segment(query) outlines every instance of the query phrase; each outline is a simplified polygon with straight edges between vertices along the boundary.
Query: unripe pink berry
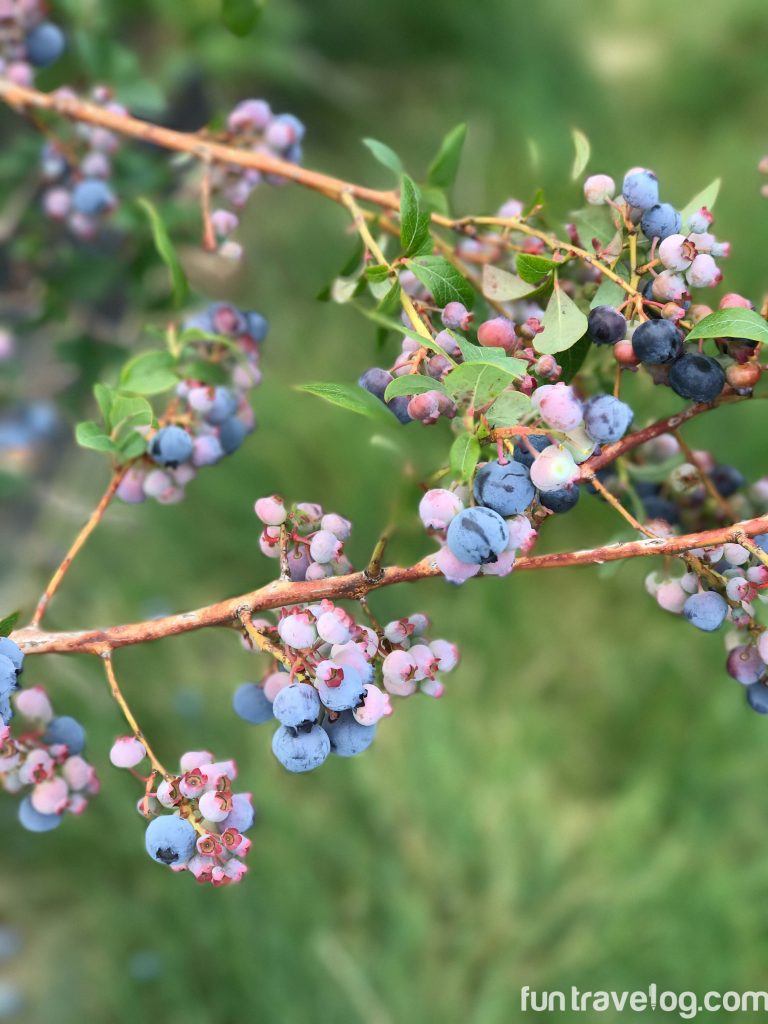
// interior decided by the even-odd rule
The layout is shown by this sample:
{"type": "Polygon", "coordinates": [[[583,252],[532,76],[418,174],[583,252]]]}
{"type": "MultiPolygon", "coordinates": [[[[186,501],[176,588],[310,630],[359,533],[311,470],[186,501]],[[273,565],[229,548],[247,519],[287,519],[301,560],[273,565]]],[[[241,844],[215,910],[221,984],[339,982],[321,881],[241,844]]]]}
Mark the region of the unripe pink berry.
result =
{"type": "Polygon", "coordinates": [[[367,684],[362,704],[353,710],[353,716],[359,724],[368,726],[374,725],[383,717],[391,715],[393,711],[389,695],[373,684],[367,684]]]}
{"type": "Polygon", "coordinates": [[[460,562],[447,547],[443,545],[434,557],[437,566],[448,581],[455,584],[460,584],[479,573],[481,566],[460,562]]]}
{"type": "Polygon", "coordinates": [[[463,510],[464,504],[454,492],[439,487],[426,492],[419,503],[419,514],[425,528],[440,530],[445,529],[454,517],[463,510]]]}
{"type": "Polygon", "coordinates": [[[613,353],[617,363],[621,366],[631,367],[638,366],[640,361],[634,352],[631,340],[626,339],[618,342],[613,346],[613,353]]]}
{"type": "Polygon", "coordinates": [[[537,488],[547,491],[572,482],[579,476],[578,467],[571,453],[563,447],[556,445],[550,445],[537,456],[532,465],[530,471],[531,480],[537,488]]]}
{"type": "Polygon", "coordinates": [[[576,396],[570,385],[561,382],[553,385],[540,385],[532,395],[532,406],[539,411],[546,423],[554,429],[566,431],[574,429],[583,422],[583,404],[576,396]]]}
{"type": "Polygon", "coordinates": [[[510,198],[498,208],[497,215],[502,218],[519,218],[523,212],[524,204],[518,199],[510,198]]]}
{"type": "Polygon", "coordinates": [[[113,744],[109,755],[111,763],[118,768],[133,768],[143,760],[146,755],[146,750],[143,744],[133,736],[124,736],[117,739],[113,744]]]}
{"type": "Polygon", "coordinates": [[[198,806],[203,817],[209,821],[214,822],[221,822],[228,816],[231,810],[231,797],[223,793],[215,791],[207,791],[199,798],[198,806]]]}
{"type": "Polygon", "coordinates": [[[702,253],[695,257],[686,275],[690,285],[694,287],[713,287],[721,281],[723,276],[714,259],[710,254],[702,253]]]}
{"type": "Polygon", "coordinates": [[[31,803],[35,810],[42,814],[61,814],[66,808],[69,792],[67,784],[62,777],[57,777],[36,784],[31,793],[31,803]]]}
{"type": "Polygon", "coordinates": [[[420,421],[426,425],[434,424],[440,418],[440,412],[439,393],[436,391],[431,391],[416,395],[410,399],[407,406],[407,410],[412,419],[420,421]]]}
{"type": "Polygon", "coordinates": [[[590,176],[585,180],[583,188],[585,199],[591,205],[604,205],[608,199],[612,199],[616,192],[616,187],[614,179],[610,176],[606,174],[598,174],[590,176]]]}
{"type": "Polygon", "coordinates": [[[653,279],[652,292],[655,299],[662,302],[680,302],[685,301],[689,298],[689,294],[686,281],[681,275],[665,269],[653,279]]]}
{"type": "Polygon", "coordinates": [[[64,763],[62,767],[62,775],[72,791],[84,790],[89,786],[95,774],[93,767],[79,755],[75,755],[68,758],[64,763]]]}
{"type": "Polygon", "coordinates": [[[503,577],[509,575],[514,567],[516,556],[513,550],[507,549],[499,554],[496,561],[481,566],[481,575],[503,577]]]}
{"type": "Polygon", "coordinates": [[[335,534],[327,530],[321,530],[315,533],[310,542],[310,554],[313,560],[322,564],[328,563],[341,554],[343,549],[342,543],[335,534]]]}
{"type": "Polygon", "coordinates": [[[292,610],[278,621],[278,633],[285,644],[298,650],[305,650],[313,646],[317,639],[316,629],[310,613],[300,610],[292,610]]]}
{"type": "Polygon", "coordinates": [[[663,239],[658,247],[658,255],[665,268],[674,272],[685,271],[691,264],[696,254],[696,246],[683,234],[672,234],[663,239]]]}
{"type": "Polygon", "coordinates": [[[655,595],[659,606],[668,611],[676,614],[680,614],[686,601],[690,595],[687,593],[678,580],[665,580],[658,588],[655,595]]]}
{"type": "Polygon", "coordinates": [[[477,329],[477,338],[480,345],[487,347],[497,347],[502,348],[506,351],[513,351],[519,344],[515,331],[514,323],[503,315],[483,322],[477,329]]]}
{"type": "Polygon", "coordinates": [[[209,751],[188,751],[183,754],[180,760],[180,766],[182,773],[186,773],[212,761],[214,755],[209,751]]]}
{"type": "Polygon", "coordinates": [[[21,690],[15,695],[14,703],[18,712],[27,718],[46,724],[53,718],[53,710],[46,692],[40,685],[21,690]]]}
{"type": "Polygon", "coordinates": [[[459,654],[458,647],[454,644],[442,639],[438,639],[431,642],[429,646],[433,654],[437,661],[437,667],[439,671],[444,672],[452,671],[458,663],[459,659],[459,654]]]}
{"type": "Polygon", "coordinates": [[[348,539],[351,534],[352,526],[350,521],[339,515],[334,513],[330,513],[323,516],[321,520],[321,528],[334,534],[339,540],[344,541],[348,539]]]}
{"type": "Polygon", "coordinates": [[[510,550],[520,550],[524,552],[529,550],[537,538],[537,532],[526,517],[521,515],[517,515],[506,520],[509,532],[509,537],[508,546],[510,550]]]}
{"type": "Polygon", "coordinates": [[[728,293],[720,298],[719,309],[736,308],[742,308],[753,309],[754,305],[749,299],[737,293],[728,293]]]}
{"type": "Polygon", "coordinates": [[[276,495],[260,498],[255,502],[254,509],[258,518],[264,523],[269,526],[277,527],[283,524],[287,517],[287,513],[283,499],[276,495]]]}

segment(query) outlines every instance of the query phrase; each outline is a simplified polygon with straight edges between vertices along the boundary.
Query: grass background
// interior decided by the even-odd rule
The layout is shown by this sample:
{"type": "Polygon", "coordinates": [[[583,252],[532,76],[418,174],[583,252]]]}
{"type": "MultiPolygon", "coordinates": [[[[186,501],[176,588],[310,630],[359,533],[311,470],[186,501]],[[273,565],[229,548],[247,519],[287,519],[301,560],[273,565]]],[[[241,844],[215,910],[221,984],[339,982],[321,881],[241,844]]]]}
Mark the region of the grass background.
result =
{"type": "MultiPolygon", "coordinates": [[[[105,764],[112,737],[123,729],[94,663],[55,656],[30,663],[27,681],[49,684],[58,709],[88,723],[90,757],[102,768],[103,791],[84,817],[45,837],[23,834],[14,827],[15,800],[0,800],[4,868],[0,880],[4,921],[23,931],[25,950],[4,968],[28,993],[24,1019],[42,1024],[234,1021],[499,1024],[519,1017],[519,989],[603,988],[768,989],[766,727],[723,672],[722,638],[696,635],[657,608],[642,590],[646,564],[631,563],[607,575],[594,568],[533,574],[454,589],[435,581],[375,594],[371,603],[381,619],[423,609],[464,654],[443,699],[403,702],[364,758],[332,761],[309,777],[288,777],[270,756],[270,727],[254,729],[233,718],[228,704],[236,684],[259,677],[264,666],[226,632],[209,632],[121,653],[115,659],[126,693],[165,761],[197,747],[235,756],[260,813],[246,882],[217,892],[164,872],[145,858],[134,782],[105,764]]],[[[761,299],[766,216],[755,166],[764,149],[768,26],[760,0],[736,0],[728,5],[543,2],[526,8],[496,0],[472,6],[393,0],[388,5],[272,0],[255,35],[238,41],[218,24],[216,2],[54,3],[73,36],[73,55],[49,80],[77,76],[90,44],[108,41],[135,104],[150,112],[191,82],[214,111],[246,95],[264,95],[308,122],[307,164],[374,184],[388,182],[358,141],[370,134],[394,146],[418,175],[446,129],[463,119],[471,126],[456,198],[459,210],[490,209],[543,183],[556,210],[578,203],[578,188],[568,185],[573,125],[593,141],[592,170],[620,175],[630,165],[647,164],[659,171],[664,197],[680,205],[718,174],[725,176],[716,226],[734,245],[726,284],[761,299]],[[528,139],[539,147],[539,166],[531,165],[528,139]]],[[[347,249],[344,214],[310,193],[262,190],[248,209],[249,259],[241,278],[205,289],[262,310],[273,322],[255,405],[261,428],[234,459],[199,477],[180,506],[115,507],[78,562],[50,612],[52,627],[123,621],[200,604],[265,583],[272,567],[259,553],[252,500],[272,491],[324,504],[356,521],[351,550],[359,563],[369,553],[395,490],[413,506],[416,493],[404,479],[405,458],[374,444],[356,419],[288,389],[305,380],[351,378],[377,358],[370,329],[349,310],[312,301],[347,249]]],[[[71,451],[39,491],[34,529],[18,529],[0,589],[5,603],[29,605],[104,484],[97,456],[71,451]]],[[[728,408],[687,428],[687,437],[755,478],[766,468],[760,408],[728,408]]],[[[609,509],[585,496],[574,514],[548,526],[543,543],[552,550],[597,543],[617,529],[609,509]]],[[[428,473],[443,457],[449,433],[413,427],[406,434],[415,473],[428,473]]],[[[413,560],[428,548],[413,523],[398,533],[391,556],[413,560]]],[[[631,395],[643,409],[675,409],[674,395],[652,396],[648,382],[632,381],[631,395]]]]}

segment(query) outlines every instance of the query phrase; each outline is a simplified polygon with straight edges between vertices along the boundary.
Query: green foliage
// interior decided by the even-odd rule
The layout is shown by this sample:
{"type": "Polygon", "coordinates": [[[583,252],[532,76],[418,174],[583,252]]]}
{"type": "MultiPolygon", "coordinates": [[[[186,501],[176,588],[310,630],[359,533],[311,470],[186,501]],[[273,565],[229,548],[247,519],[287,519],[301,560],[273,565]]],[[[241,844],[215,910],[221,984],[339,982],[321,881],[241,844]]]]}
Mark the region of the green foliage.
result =
{"type": "Polygon", "coordinates": [[[483,275],[482,280],[483,294],[486,298],[499,302],[516,301],[530,295],[533,290],[529,282],[516,275],[490,264],[485,264],[483,268],[483,275]]]}
{"type": "Polygon", "coordinates": [[[462,123],[454,127],[443,139],[439,149],[428,171],[428,180],[431,185],[441,189],[449,189],[454,183],[458,170],[467,129],[466,124],[462,123]]]}
{"type": "Polygon", "coordinates": [[[391,415],[377,398],[360,387],[343,383],[327,382],[318,382],[297,385],[296,390],[316,396],[333,405],[369,418],[382,420],[391,418],[391,415]]]}
{"type": "Polygon", "coordinates": [[[178,378],[176,371],[177,359],[168,351],[150,351],[139,354],[127,362],[120,374],[120,386],[122,390],[142,395],[152,395],[166,392],[176,385],[178,378]]]}
{"type": "Polygon", "coordinates": [[[544,277],[556,270],[561,264],[549,258],[532,254],[521,253],[517,256],[516,263],[517,275],[525,282],[529,284],[537,284],[544,277]]]}
{"type": "Polygon", "coordinates": [[[186,300],[189,292],[188,282],[162,218],[155,206],[147,199],[142,197],[136,202],[146,214],[151,226],[153,240],[158,254],[166,265],[171,276],[173,303],[180,308],[186,300]]]}
{"type": "Polygon", "coordinates": [[[587,329],[587,318],[573,301],[561,287],[556,287],[547,305],[542,322],[544,331],[536,336],[536,348],[540,353],[555,354],[568,349],[583,337],[587,329]]]}
{"type": "Polygon", "coordinates": [[[473,305],[475,293],[471,285],[444,256],[424,256],[407,260],[407,265],[432,294],[438,306],[443,307],[453,301],[462,302],[468,309],[473,305]]]}
{"type": "Polygon", "coordinates": [[[403,175],[401,180],[400,229],[401,244],[406,256],[419,256],[432,251],[432,242],[430,232],[430,217],[428,213],[421,211],[419,191],[414,183],[407,175],[403,175]]]}
{"type": "Polygon", "coordinates": [[[387,168],[400,180],[403,174],[403,165],[399,156],[387,145],[373,138],[363,138],[363,143],[369,150],[378,162],[387,168]]]}
{"type": "Polygon", "coordinates": [[[526,395],[518,391],[506,390],[495,400],[486,415],[489,424],[495,428],[513,427],[519,424],[532,410],[531,399],[526,395]]]}
{"type": "Polygon", "coordinates": [[[257,25],[262,15],[263,0],[222,0],[221,17],[223,24],[235,35],[241,37],[249,35],[257,25]]]}
{"type": "Polygon", "coordinates": [[[20,618],[20,611],[16,611],[0,619],[0,637],[4,637],[9,636],[17,624],[20,618]]]}
{"type": "Polygon", "coordinates": [[[578,180],[582,175],[589,161],[591,152],[591,146],[588,138],[581,130],[573,128],[571,133],[574,144],[575,151],[574,160],[571,172],[571,177],[573,181],[578,180]]]}
{"type": "Polygon", "coordinates": [[[474,434],[466,433],[461,433],[455,439],[450,448],[449,459],[450,468],[455,478],[461,481],[471,481],[480,458],[481,450],[478,439],[474,434]]]}
{"type": "Polygon", "coordinates": [[[517,375],[499,363],[477,361],[460,365],[448,375],[444,382],[446,390],[458,405],[478,410],[483,408],[499,396],[513,382],[517,375]]]}
{"type": "Polygon", "coordinates": [[[730,308],[716,311],[703,318],[688,334],[689,339],[722,337],[735,339],[742,338],[765,343],[768,342],[768,324],[756,311],[744,308],[730,308]]]}
{"type": "Polygon", "coordinates": [[[420,374],[404,374],[393,379],[388,385],[385,392],[385,398],[388,402],[392,398],[403,395],[415,395],[433,391],[447,392],[444,384],[434,378],[420,374]]]}

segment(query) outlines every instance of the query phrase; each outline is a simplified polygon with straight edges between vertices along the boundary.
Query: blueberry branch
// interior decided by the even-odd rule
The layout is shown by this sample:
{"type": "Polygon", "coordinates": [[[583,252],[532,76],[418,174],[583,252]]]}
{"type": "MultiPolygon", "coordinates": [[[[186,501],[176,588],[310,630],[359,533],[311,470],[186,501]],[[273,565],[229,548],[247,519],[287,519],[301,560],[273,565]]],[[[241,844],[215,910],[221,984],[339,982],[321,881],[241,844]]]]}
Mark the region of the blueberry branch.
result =
{"type": "MultiPolygon", "coordinates": [[[[383,569],[378,580],[369,580],[364,571],[315,581],[291,582],[273,582],[255,591],[190,611],[143,622],[90,630],[66,632],[46,632],[29,626],[12,633],[12,638],[26,654],[77,653],[103,656],[105,651],[141,644],[205,628],[230,627],[239,622],[260,648],[271,653],[269,640],[253,626],[249,629],[245,624],[254,613],[292,605],[330,600],[357,600],[380,588],[440,576],[434,557],[430,555],[410,567],[391,566],[383,569]]],[[[699,548],[716,547],[725,543],[743,543],[747,539],[768,531],[768,514],[720,528],[665,538],[651,538],[581,550],[520,557],[515,566],[515,572],[598,564],[638,557],[677,555],[699,548]]]]}

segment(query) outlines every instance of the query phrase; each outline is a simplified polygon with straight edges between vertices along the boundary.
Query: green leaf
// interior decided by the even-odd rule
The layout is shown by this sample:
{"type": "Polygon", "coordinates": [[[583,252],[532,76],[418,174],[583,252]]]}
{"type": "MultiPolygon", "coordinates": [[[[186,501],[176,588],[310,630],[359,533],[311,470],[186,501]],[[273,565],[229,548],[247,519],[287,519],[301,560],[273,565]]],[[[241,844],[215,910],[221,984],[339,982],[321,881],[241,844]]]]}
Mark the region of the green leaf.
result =
{"type": "Polygon", "coordinates": [[[546,308],[542,322],[544,328],[543,332],[537,335],[534,341],[536,351],[543,354],[555,354],[568,349],[583,337],[587,330],[587,318],[565,292],[561,287],[556,287],[546,308]]]}
{"type": "Polygon", "coordinates": [[[421,199],[421,208],[426,213],[438,213],[447,216],[450,214],[450,206],[446,194],[442,189],[428,185],[422,185],[420,189],[421,199]]]}
{"type": "Polygon", "coordinates": [[[444,385],[439,381],[429,376],[420,374],[405,374],[396,378],[387,386],[384,397],[386,401],[401,395],[415,395],[437,390],[445,395],[446,390],[444,385]]]}
{"type": "Polygon", "coordinates": [[[627,293],[619,284],[609,278],[604,277],[590,303],[590,310],[601,305],[607,305],[615,307],[621,304],[626,297],[627,293]]]}
{"type": "Polygon", "coordinates": [[[450,467],[456,478],[462,481],[467,481],[471,480],[480,457],[481,449],[478,439],[474,434],[463,433],[456,437],[450,449],[449,458],[450,467]]]}
{"type": "Polygon", "coordinates": [[[516,301],[531,294],[532,289],[531,285],[516,275],[487,263],[483,266],[482,281],[482,291],[485,298],[499,302],[516,301]]]}
{"type": "Polygon", "coordinates": [[[499,428],[516,426],[523,418],[531,412],[532,404],[530,398],[521,392],[512,390],[506,390],[499,396],[487,412],[486,416],[490,425],[499,428]]]}
{"type": "Polygon", "coordinates": [[[425,252],[432,252],[432,242],[430,234],[430,219],[428,214],[421,212],[419,202],[419,192],[415,184],[407,175],[403,175],[401,182],[400,217],[400,234],[402,248],[407,256],[420,255],[425,252]]]}
{"type": "Polygon", "coordinates": [[[236,36],[243,37],[251,33],[261,17],[262,11],[262,0],[222,0],[221,19],[226,28],[236,36]]]}
{"type": "Polygon", "coordinates": [[[376,308],[376,312],[385,318],[398,312],[401,306],[400,295],[400,285],[399,280],[395,280],[389,291],[381,300],[376,308]]]}
{"type": "Polygon", "coordinates": [[[93,421],[82,421],[77,424],[75,430],[75,435],[77,443],[82,447],[104,452],[109,452],[113,453],[117,451],[116,445],[113,442],[103,431],[99,424],[93,421]]]}
{"type": "Polygon", "coordinates": [[[134,426],[149,426],[153,420],[153,412],[152,407],[146,398],[119,394],[115,398],[112,414],[113,423],[116,428],[125,421],[130,420],[134,426]]]}
{"type": "Polygon", "coordinates": [[[364,416],[381,419],[384,415],[390,416],[385,407],[377,398],[359,386],[354,386],[342,383],[322,382],[315,382],[296,386],[296,390],[317,396],[332,404],[364,416]]]}
{"type": "Polygon", "coordinates": [[[367,280],[375,283],[387,280],[390,274],[389,268],[377,264],[366,266],[364,273],[367,280]]]}
{"type": "Polygon", "coordinates": [[[403,167],[402,162],[398,155],[387,145],[373,138],[364,138],[362,142],[369,150],[378,162],[393,172],[398,179],[403,175],[403,167]]]}
{"type": "Polygon", "coordinates": [[[196,380],[209,385],[223,385],[228,383],[231,376],[227,369],[220,363],[214,363],[203,359],[186,361],[178,371],[183,378],[196,380]]]}
{"type": "Polygon", "coordinates": [[[559,355],[558,361],[562,369],[561,380],[565,383],[570,383],[580,369],[587,357],[592,346],[592,341],[587,333],[580,340],[559,355]]]}
{"type": "Polygon", "coordinates": [[[525,282],[532,284],[536,284],[543,278],[558,268],[561,264],[545,257],[524,253],[519,253],[516,260],[516,268],[518,276],[525,282]]]}
{"type": "Polygon", "coordinates": [[[476,345],[454,332],[450,332],[461,352],[465,363],[481,362],[494,364],[499,366],[514,376],[521,377],[527,370],[527,361],[508,356],[504,349],[497,347],[488,347],[476,345]]]}
{"type": "Polygon", "coordinates": [[[428,170],[428,180],[431,185],[441,188],[450,188],[454,183],[460,162],[462,150],[466,135],[467,128],[466,124],[462,123],[454,127],[443,139],[437,154],[428,170]]]}
{"type": "Polygon", "coordinates": [[[151,226],[155,247],[159,255],[169,269],[172,283],[173,299],[176,306],[180,307],[187,298],[189,289],[187,279],[179,261],[174,247],[163,222],[154,205],[146,198],[140,197],[137,201],[148,217],[151,226]]]}
{"type": "Polygon", "coordinates": [[[20,611],[16,611],[0,620],[0,637],[7,637],[12,632],[20,617],[20,611]]]}
{"type": "Polygon", "coordinates": [[[456,403],[477,410],[486,406],[495,399],[508,387],[514,383],[515,375],[499,364],[483,362],[472,362],[461,365],[447,375],[444,381],[446,390],[456,403]]]}
{"type": "Polygon", "coordinates": [[[591,152],[591,145],[586,135],[578,129],[572,129],[572,137],[574,142],[575,152],[574,162],[572,168],[571,176],[574,181],[580,177],[588,164],[591,152]]]}
{"type": "Polygon", "coordinates": [[[112,425],[112,408],[116,393],[112,388],[97,382],[94,386],[94,394],[102,416],[106,430],[110,432],[112,425]]]}
{"type": "Polygon", "coordinates": [[[597,206],[591,205],[573,213],[572,218],[577,227],[584,247],[588,250],[592,250],[592,241],[596,238],[601,247],[609,244],[616,234],[617,228],[611,213],[611,208],[607,205],[597,206]]]}
{"type": "Polygon", "coordinates": [[[124,366],[120,376],[120,389],[136,394],[147,395],[161,393],[175,386],[178,381],[175,371],[176,361],[170,353],[165,351],[151,351],[137,355],[124,366]]]}
{"type": "Polygon", "coordinates": [[[469,309],[474,301],[474,290],[468,282],[444,256],[421,256],[416,259],[407,260],[407,265],[431,293],[440,308],[453,301],[459,301],[469,309]]]}
{"type": "Polygon", "coordinates": [[[694,326],[687,336],[689,340],[720,337],[737,339],[742,338],[767,343],[768,339],[768,323],[756,311],[743,308],[729,308],[714,312],[705,317],[694,326]]]}
{"type": "Polygon", "coordinates": [[[705,188],[690,200],[681,211],[681,219],[684,232],[688,225],[688,221],[692,214],[704,207],[711,211],[717,199],[721,185],[722,179],[718,177],[705,188]]]}
{"type": "Polygon", "coordinates": [[[119,441],[117,446],[122,461],[128,461],[137,458],[145,452],[147,448],[147,442],[145,437],[135,431],[126,431],[124,437],[119,441]]]}

